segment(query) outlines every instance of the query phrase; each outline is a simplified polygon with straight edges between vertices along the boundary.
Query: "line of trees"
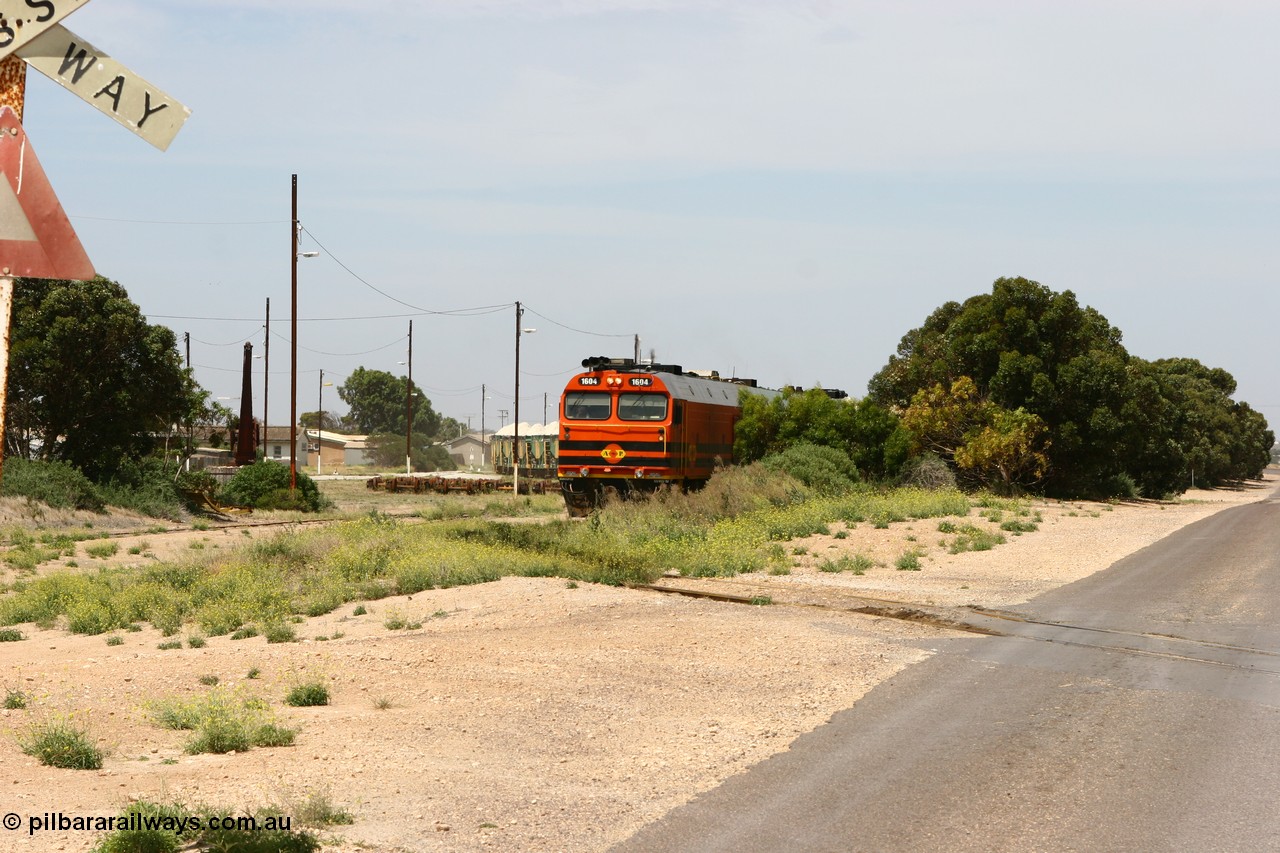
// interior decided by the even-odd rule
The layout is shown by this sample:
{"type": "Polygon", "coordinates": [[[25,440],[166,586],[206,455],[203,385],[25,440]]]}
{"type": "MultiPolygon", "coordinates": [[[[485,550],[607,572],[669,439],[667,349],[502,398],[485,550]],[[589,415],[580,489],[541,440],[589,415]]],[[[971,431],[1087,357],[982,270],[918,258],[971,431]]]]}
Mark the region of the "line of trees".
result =
{"type": "Polygon", "coordinates": [[[960,485],[1006,492],[1035,491],[1062,497],[1169,496],[1195,485],[1211,486],[1258,476],[1270,461],[1275,437],[1261,414],[1233,398],[1237,384],[1228,372],[1186,357],[1149,361],[1130,355],[1121,344],[1122,334],[1094,309],[1080,306],[1071,291],[1059,293],[1023,277],[997,279],[990,293],[943,305],[902,338],[896,353],[871,380],[867,399],[836,402],[817,390],[769,401],[747,396],[735,446],[736,457],[751,461],[800,441],[841,449],[867,478],[893,476],[909,459],[932,455],[944,461],[960,485]]]}
{"type": "MultiPolygon", "coordinates": [[[[1214,485],[1258,476],[1271,459],[1275,436],[1260,413],[1234,398],[1236,382],[1228,372],[1184,357],[1145,361],[1124,350],[1121,333],[1094,309],[1080,306],[1071,291],[1059,293],[1025,278],[1001,278],[989,292],[942,305],[902,338],[896,352],[872,379],[864,400],[834,400],[820,390],[788,394],[773,400],[746,395],[734,455],[749,462],[803,443],[831,448],[846,456],[862,478],[887,481],[923,459],[940,459],[961,485],[1009,492],[1036,491],[1059,496],[1172,495],[1195,485],[1214,485]]],[[[19,280],[15,289],[9,371],[6,455],[68,463],[99,482],[141,461],[165,442],[178,446],[192,427],[219,414],[183,364],[171,329],[150,325],[119,284],[99,276],[90,282],[19,280]]],[[[436,413],[421,389],[390,373],[360,367],[336,391],[351,412],[342,418],[314,411],[303,416],[303,424],[368,434],[379,465],[397,465],[404,461],[407,422],[406,389],[414,398],[414,431],[408,440],[415,469],[427,470],[453,467],[439,441],[461,434],[460,424],[436,413]]]]}

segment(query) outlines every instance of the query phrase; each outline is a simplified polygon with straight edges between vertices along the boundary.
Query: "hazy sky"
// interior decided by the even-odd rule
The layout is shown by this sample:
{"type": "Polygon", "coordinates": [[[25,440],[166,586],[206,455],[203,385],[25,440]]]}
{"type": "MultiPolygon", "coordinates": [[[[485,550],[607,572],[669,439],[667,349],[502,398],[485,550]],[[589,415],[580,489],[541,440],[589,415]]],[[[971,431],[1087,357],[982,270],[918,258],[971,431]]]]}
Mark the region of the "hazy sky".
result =
{"type": "MultiPolygon", "coordinates": [[[[515,300],[528,305],[521,351],[521,420],[538,422],[585,355],[631,355],[633,333],[663,361],[757,378],[768,386],[821,383],[859,396],[905,334],[942,303],[989,291],[994,278],[1020,275],[1075,294],[1121,329],[1130,352],[1145,358],[1190,356],[1235,374],[1241,398],[1280,423],[1280,388],[1269,331],[1280,306],[1280,50],[1280,3],[1158,0],[1093,2],[586,0],[369,0],[93,0],[63,24],[194,110],[172,147],[162,154],[33,71],[28,82],[26,131],[99,273],[120,282],[151,319],[190,334],[197,379],[216,396],[238,396],[243,341],[262,351],[265,299],[271,299],[270,421],[284,425],[289,411],[290,174],[298,173],[302,250],[322,253],[299,262],[299,412],[316,409],[320,369],[326,371],[325,408],[345,412],[334,390],[358,366],[404,374],[408,321],[414,319],[414,376],[439,411],[480,428],[481,383],[489,385],[486,427],[513,408],[515,300]]],[[[262,412],[260,361],[254,411],[262,412]]]]}

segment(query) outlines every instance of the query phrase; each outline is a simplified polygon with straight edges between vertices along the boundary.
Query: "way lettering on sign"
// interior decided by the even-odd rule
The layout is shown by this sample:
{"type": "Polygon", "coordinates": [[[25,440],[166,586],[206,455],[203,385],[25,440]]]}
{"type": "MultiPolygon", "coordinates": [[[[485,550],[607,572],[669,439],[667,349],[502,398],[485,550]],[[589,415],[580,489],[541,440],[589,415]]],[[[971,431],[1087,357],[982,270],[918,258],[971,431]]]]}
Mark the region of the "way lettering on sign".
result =
{"type": "Polygon", "coordinates": [[[162,150],[166,149],[191,114],[188,108],[61,25],[56,25],[18,51],[18,55],[31,66],[83,99],[103,113],[162,150]]]}
{"type": "Polygon", "coordinates": [[[70,14],[87,4],[90,0],[0,0],[0,59],[28,44],[70,14]]]}

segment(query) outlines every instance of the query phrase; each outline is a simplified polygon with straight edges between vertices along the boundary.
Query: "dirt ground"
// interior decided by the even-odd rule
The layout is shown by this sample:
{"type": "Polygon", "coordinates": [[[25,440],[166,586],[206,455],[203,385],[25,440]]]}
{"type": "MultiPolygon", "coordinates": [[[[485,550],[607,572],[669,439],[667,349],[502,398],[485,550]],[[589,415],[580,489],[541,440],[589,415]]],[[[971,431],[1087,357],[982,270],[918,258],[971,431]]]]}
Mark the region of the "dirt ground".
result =
{"type": "MultiPolygon", "coordinates": [[[[930,639],[948,635],[940,629],[840,610],[788,605],[815,594],[869,596],[919,604],[1008,606],[1097,571],[1178,528],[1230,506],[1266,498],[1277,485],[1272,479],[1234,491],[1192,492],[1176,504],[1035,503],[1039,526],[988,551],[952,554],[940,519],[899,523],[882,530],[866,524],[787,544],[793,563],[790,575],[751,575],[702,584],[733,593],[770,597],[773,606],[748,606],[549,579],[516,579],[373,602],[357,617],[355,604],[296,626],[302,642],[267,645],[264,639],[211,638],[205,647],[161,651],[155,630],[122,634],[123,644],[25,625],[23,642],[0,643],[0,694],[17,688],[34,699],[26,710],[0,710],[0,813],[18,816],[19,830],[0,829],[0,851],[88,851],[99,837],[95,832],[27,832],[29,815],[114,815],[132,798],[205,804],[234,813],[278,803],[287,815],[310,797],[352,812],[356,822],[323,831],[330,851],[599,851],[728,777],[783,749],[902,669],[930,655],[930,639]],[[300,729],[296,745],[224,755],[185,755],[186,733],[160,729],[148,719],[148,702],[208,692],[200,677],[267,699],[280,718],[300,729]],[[31,722],[57,712],[73,712],[109,752],[103,771],[49,769],[21,752],[16,738],[31,722]],[[289,708],[281,700],[290,687],[321,677],[330,684],[334,698],[328,707],[289,708]],[[841,556],[863,555],[875,564],[862,575],[822,572],[817,566],[841,556]],[[907,552],[916,553],[920,570],[898,570],[894,564],[907,552]],[[392,615],[422,627],[390,631],[392,615]]],[[[101,564],[169,559],[191,549],[232,548],[247,537],[239,528],[159,532],[140,520],[113,556],[92,559],[79,546],[77,571],[101,564]]],[[[992,530],[1000,525],[973,512],[965,522],[992,530]]]]}

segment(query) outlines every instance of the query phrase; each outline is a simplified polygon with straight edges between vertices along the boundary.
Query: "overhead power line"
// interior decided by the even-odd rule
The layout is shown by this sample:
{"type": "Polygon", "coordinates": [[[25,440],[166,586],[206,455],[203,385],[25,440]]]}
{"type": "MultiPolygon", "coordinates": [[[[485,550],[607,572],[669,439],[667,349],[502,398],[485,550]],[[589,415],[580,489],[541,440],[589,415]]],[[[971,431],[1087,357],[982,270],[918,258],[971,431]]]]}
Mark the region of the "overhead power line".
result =
{"type": "Polygon", "coordinates": [[[590,336],[610,338],[630,338],[634,337],[634,333],[606,333],[594,332],[573,327],[553,319],[530,308],[525,305],[524,310],[528,313],[532,314],[541,318],[552,324],[573,332],[590,336]]]}

